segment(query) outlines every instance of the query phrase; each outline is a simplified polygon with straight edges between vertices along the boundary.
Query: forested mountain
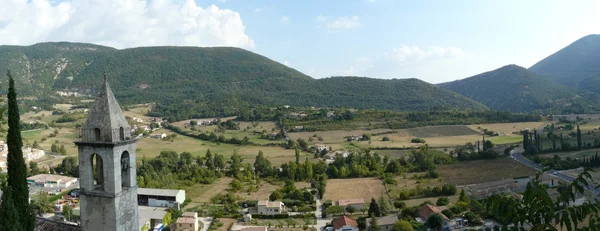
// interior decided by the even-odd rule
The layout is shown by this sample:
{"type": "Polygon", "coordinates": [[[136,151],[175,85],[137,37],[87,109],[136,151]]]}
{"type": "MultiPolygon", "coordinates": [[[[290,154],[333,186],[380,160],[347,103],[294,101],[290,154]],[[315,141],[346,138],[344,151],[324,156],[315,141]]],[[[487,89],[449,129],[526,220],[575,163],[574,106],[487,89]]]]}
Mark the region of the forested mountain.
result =
{"type": "Polygon", "coordinates": [[[565,85],[600,93],[600,34],[586,36],[533,65],[529,70],[536,72],[565,85]]]}
{"type": "MultiPolygon", "coordinates": [[[[293,69],[262,56],[239,48],[219,47],[206,48],[192,47],[147,47],[118,50],[113,48],[89,44],[59,42],[61,43],[43,43],[30,46],[0,46],[0,70],[10,69],[17,80],[17,88],[21,96],[37,96],[37,99],[42,99],[59,92],[76,92],[88,95],[95,95],[102,80],[102,72],[108,72],[109,81],[118,99],[125,104],[131,103],[156,102],[160,105],[156,114],[179,114],[180,118],[213,114],[217,115],[234,114],[239,108],[260,105],[282,105],[372,108],[398,110],[451,109],[465,109],[486,110],[486,107],[467,98],[422,81],[413,79],[397,80],[386,80],[352,77],[338,77],[316,80],[293,69]]],[[[0,75],[0,82],[5,83],[5,75],[0,75]]],[[[1,87],[0,94],[4,92],[6,87],[1,87]]]]}
{"type": "Polygon", "coordinates": [[[440,87],[456,92],[483,104],[492,109],[505,111],[518,112],[527,112],[536,111],[542,113],[579,113],[595,111],[593,104],[597,104],[596,94],[589,92],[575,90],[555,82],[517,65],[508,65],[498,69],[460,80],[439,84],[440,87]]]}

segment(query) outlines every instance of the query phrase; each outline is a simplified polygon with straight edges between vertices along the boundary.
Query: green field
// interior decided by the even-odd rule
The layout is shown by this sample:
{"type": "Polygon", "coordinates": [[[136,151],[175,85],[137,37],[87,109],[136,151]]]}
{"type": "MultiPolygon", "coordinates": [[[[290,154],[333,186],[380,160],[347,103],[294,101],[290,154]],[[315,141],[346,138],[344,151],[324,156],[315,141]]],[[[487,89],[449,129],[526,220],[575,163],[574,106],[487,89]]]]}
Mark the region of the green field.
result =
{"type": "Polygon", "coordinates": [[[485,138],[488,139],[494,143],[497,144],[511,144],[518,143],[522,142],[523,138],[520,136],[497,136],[493,137],[485,138]]]}

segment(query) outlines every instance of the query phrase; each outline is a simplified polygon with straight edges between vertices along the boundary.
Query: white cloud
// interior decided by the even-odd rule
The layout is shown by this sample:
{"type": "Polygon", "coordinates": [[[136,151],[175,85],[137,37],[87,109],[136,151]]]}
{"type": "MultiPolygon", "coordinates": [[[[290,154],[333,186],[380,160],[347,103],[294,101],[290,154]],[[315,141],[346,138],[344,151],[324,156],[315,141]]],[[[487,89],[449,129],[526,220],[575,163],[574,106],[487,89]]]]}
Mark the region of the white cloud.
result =
{"type": "Polygon", "coordinates": [[[290,65],[290,63],[286,60],[282,63],[285,65],[289,67],[290,65]]]}
{"type": "Polygon", "coordinates": [[[280,18],[280,22],[285,24],[289,23],[290,19],[290,17],[288,16],[283,16],[280,18]]]}
{"type": "Polygon", "coordinates": [[[329,21],[326,26],[331,31],[336,31],[354,28],[358,27],[361,25],[360,20],[358,16],[353,16],[349,17],[344,16],[340,17],[339,17],[332,21],[329,21]]]}
{"type": "Polygon", "coordinates": [[[24,1],[4,1],[0,10],[0,44],[26,45],[46,41],[67,41],[96,43],[119,48],[142,46],[172,45],[207,46],[231,46],[247,48],[254,48],[254,42],[245,32],[245,27],[238,12],[227,9],[221,9],[214,5],[204,8],[200,7],[192,0],[177,1],[173,0],[75,0],[53,4],[48,0],[38,0],[24,1]]]}
{"type": "Polygon", "coordinates": [[[260,8],[255,8],[254,11],[256,13],[258,13],[262,11],[262,9],[260,8]]]}

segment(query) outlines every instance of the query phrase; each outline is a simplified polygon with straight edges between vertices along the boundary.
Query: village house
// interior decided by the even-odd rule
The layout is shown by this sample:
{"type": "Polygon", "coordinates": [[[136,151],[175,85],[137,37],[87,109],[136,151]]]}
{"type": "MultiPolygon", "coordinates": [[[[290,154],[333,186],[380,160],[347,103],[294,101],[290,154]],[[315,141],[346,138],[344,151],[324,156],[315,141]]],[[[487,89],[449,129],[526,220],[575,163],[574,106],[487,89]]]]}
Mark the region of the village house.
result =
{"type": "Polygon", "coordinates": [[[27,182],[31,185],[36,185],[44,187],[57,188],[67,188],[76,183],[77,183],[78,179],[70,177],[58,175],[48,174],[37,174],[39,175],[32,176],[27,178],[27,182]]]}
{"type": "Polygon", "coordinates": [[[179,208],[180,205],[184,203],[185,199],[185,190],[164,189],[146,188],[138,188],[137,193],[138,205],[156,207],[170,207],[179,208]]]}
{"type": "Polygon", "coordinates": [[[151,138],[158,139],[163,139],[167,137],[168,136],[164,133],[160,134],[154,134],[150,135],[151,138]]]}
{"type": "Polygon", "coordinates": [[[519,185],[517,181],[511,178],[497,181],[483,183],[481,184],[469,185],[465,188],[467,193],[468,194],[473,196],[478,199],[483,199],[493,195],[506,193],[515,192],[519,190],[519,185]]]}
{"type": "Polygon", "coordinates": [[[337,218],[332,221],[333,229],[335,231],[359,231],[358,224],[355,220],[347,216],[343,216],[337,218]]]}
{"type": "Polygon", "coordinates": [[[296,126],[293,128],[295,129],[293,130],[298,132],[304,130],[304,126],[296,126]]]}
{"type": "Polygon", "coordinates": [[[427,204],[425,204],[419,209],[418,213],[419,217],[417,219],[418,223],[419,222],[425,223],[429,217],[430,216],[435,213],[439,214],[443,217],[444,221],[444,227],[443,231],[450,227],[450,223],[448,217],[447,217],[443,214],[441,212],[439,208],[435,206],[427,204]]]}
{"type": "Polygon", "coordinates": [[[318,153],[322,152],[322,151],[327,149],[327,146],[322,144],[315,144],[313,147],[313,150],[314,148],[315,152],[320,152],[318,153]]]}
{"type": "Polygon", "coordinates": [[[26,161],[30,161],[42,158],[45,154],[45,151],[37,149],[29,148],[24,148],[23,151],[23,156],[25,160],[26,161]]]}
{"type": "Polygon", "coordinates": [[[335,114],[335,112],[333,111],[328,111],[327,113],[327,117],[330,118],[334,116],[335,114]]]}
{"type": "Polygon", "coordinates": [[[179,217],[175,223],[175,228],[171,230],[180,231],[197,231],[202,227],[199,227],[198,216],[199,215],[195,212],[186,212],[180,217],[179,217]]]}
{"type": "Polygon", "coordinates": [[[258,214],[264,214],[269,215],[280,214],[284,212],[285,206],[281,201],[280,201],[259,200],[256,206],[258,214]]]}
{"type": "MultiPolygon", "coordinates": [[[[393,228],[395,223],[398,222],[399,219],[398,219],[397,215],[391,215],[387,216],[374,218],[376,219],[376,223],[379,228],[380,231],[391,231],[393,228]]],[[[366,219],[366,224],[367,230],[369,230],[371,219],[366,219]]]]}
{"type": "Polygon", "coordinates": [[[134,122],[142,123],[145,121],[141,118],[139,118],[134,116],[132,119],[134,122]]]}
{"type": "Polygon", "coordinates": [[[338,200],[335,204],[344,208],[344,210],[346,210],[348,206],[353,207],[356,211],[360,211],[364,206],[364,200],[362,198],[358,198],[354,199],[350,199],[338,200]]]}

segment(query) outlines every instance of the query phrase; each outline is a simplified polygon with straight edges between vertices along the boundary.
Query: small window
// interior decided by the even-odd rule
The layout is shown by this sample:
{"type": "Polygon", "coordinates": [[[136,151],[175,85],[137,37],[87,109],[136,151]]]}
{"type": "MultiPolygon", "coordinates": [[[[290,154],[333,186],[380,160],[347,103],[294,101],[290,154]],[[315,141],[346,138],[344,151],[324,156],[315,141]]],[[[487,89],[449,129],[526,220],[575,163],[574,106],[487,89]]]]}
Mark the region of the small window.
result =
{"type": "Polygon", "coordinates": [[[94,135],[95,141],[101,141],[101,133],[99,128],[94,128],[94,135]]]}
{"type": "Polygon", "coordinates": [[[121,141],[124,141],[125,140],[125,136],[123,127],[120,127],[119,129],[119,133],[120,137],[119,135],[121,141]]]}

